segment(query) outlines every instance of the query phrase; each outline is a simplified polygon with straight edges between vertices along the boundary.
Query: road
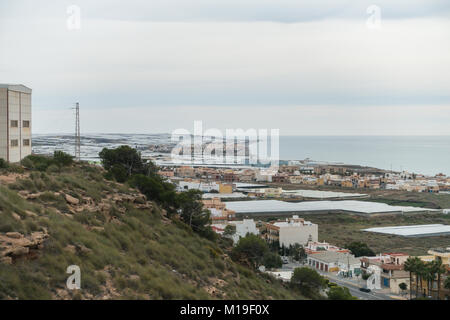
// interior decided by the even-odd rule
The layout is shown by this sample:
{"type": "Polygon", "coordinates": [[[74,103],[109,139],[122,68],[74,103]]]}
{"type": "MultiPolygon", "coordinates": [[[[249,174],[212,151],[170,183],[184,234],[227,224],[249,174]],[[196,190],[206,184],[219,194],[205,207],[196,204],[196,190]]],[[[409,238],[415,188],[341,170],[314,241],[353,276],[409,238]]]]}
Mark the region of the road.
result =
{"type": "MultiPolygon", "coordinates": [[[[359,299],[364,300],[396,300],[392,294],[385,293],[380,290],[373,290],[369,293],[363,292],[359,290],[362,286],[357,280],[351,279],[346,279],[339,277],[333,273],[323,272],[316,270],[320,274],[330,280],[330,282],[334,282],[340,286],[348,288],[351,294],[359,299]]],[[[289,263],[283,265],[282,271],[291,271],[296,268],[308,266],[298,263],[289,263]]]]}

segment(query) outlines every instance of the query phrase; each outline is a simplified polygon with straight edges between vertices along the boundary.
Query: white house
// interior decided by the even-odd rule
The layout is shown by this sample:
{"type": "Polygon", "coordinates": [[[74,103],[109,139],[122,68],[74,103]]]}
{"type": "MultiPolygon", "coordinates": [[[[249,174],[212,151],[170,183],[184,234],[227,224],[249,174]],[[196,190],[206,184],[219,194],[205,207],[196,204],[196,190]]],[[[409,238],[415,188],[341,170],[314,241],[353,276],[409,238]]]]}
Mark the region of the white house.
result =
{"type": "Polygon", "coordinates": [[[236,229],[236,231],[234,235],[233,234],[233,239],[234,243],[237,243],[241,237],[245,237],[248,233],[252,234],[257,235],[259,234],[259,230],[256,228],[256,224],[254,220],[252,219],[245,219],[241,221],[230,221],[229,224],[235,225],[236,229]]]}
{"type": "Polygon", "coordinates": [[[278,241],[280,245],[280,247],[284,245],[286,247],[297,244],[304,245],[311,241],[318,241],[318,225],[310,222],[298,217],[299,216],[295,215],[291,218],[289,218],[284,221],[279,221],[267,223],[265,224],[266,230],[265,237],[269,242],[278,241]]]}
{"type": "Polygon", "coordinates": [[[334,272],[351,277],[360,274],[360,270],[361,264],[360,260],[353,255],[349,253],[329,251],[323,251],[325,252],[310,254],[307,258],[307,264],[311,267],[321,271],[328,272],[334,272]]]}

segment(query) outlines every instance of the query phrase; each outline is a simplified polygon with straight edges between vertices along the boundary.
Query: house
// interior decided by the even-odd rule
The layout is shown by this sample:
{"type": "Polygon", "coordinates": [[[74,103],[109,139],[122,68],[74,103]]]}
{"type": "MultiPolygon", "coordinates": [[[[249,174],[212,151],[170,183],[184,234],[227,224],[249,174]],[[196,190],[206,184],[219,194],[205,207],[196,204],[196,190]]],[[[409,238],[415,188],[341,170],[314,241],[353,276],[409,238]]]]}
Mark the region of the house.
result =
{"type": "Polygon", "coordinates": [[[233,193],[233,185],[231,184],[219,184],[219,193],[224,194],[229,194],[233,193]]]}
{"type": "Polygon", "coordinates": [[[288,183],[290,182],[289,177],[287,174],[283,173],[279,173],[277,174],[272,176],[272,182],[275,183],[288,183]]]}
{"type": "Polygon", "coordinates": [[[320,253],[325,251],[329,251],[346,253],[350,253],[350,250],[338,247],[325,242],[310,241],[304,249],[305,249],[306,254],[311,254],[320,253]]]}
{"type": "Polygon", "coordinates": [[[158,174],[164,177],[169,178],[173,178],[174,176],[174,171],[166,170],[161,170],[163,171],[159,171],[158,174]]]}
{"type": "Polygon", "coordinates": [[[259,230],[257,229],[255,221],[252,219],[245,219],[241,221],[230,221],[229,224],[235,226],[236,230],[235,234],[233,234],[232,238],[235,244],[236,243],[237,243],[241,237],[245,237],[248,234],[252,234],[257,235],[259,234],[259,230]]]}
{"type": "Polygon", "coordinates": [[[183,180],[185,181],[180,181],[178,185],[178,191],[184,191],[196,189],[201,191],[204,192],[219,192],[219,186],[220,185],[215,182],[202,182],[198,180],[183,180]]]}
{"type": "Polygon", "coordinates": [[[284,246],[288,247],[295,244],[306,245],[310,241],[318,241],[318,225],[305,220],[295,215],[291,218],[288,218],[284,221],[281,220],[264,223],[262,228],[263,237],[270,242],[279,242],[280,247],[284,246]]]}
{"type": "Polygon", "coordinates": [[[31,98],[32,90],[22,85],[0,84],[0,158],[10,162],[19,162],[25,157],[31,154],[32,137],[31,136],[31,98]]]}
{"type": "Polygon", "coordinates": [[[325,252],[310,254],[307,258],[307,264],[311,267],[320,271],[329,272],[336,272],[341,275],[348,277],[352,277],[360,274],[360,260],[353,255],[347,252],[323,251],[325,252]]]}
{"type": "Polygon", "coordinates": [[[176,175],[180,177],[187,177],[194,178],[195,176],[195,172],[194,168],[193,168],[189,166],[182,166],[176,169],[176,175]]]}
{"type": "Polygon", "coordinates": [[[223,177],[224,182],[228,183],[239,182],[239,175],[235,174],[232,170],[224,172],[223,177]]]}
{"type": "Polygon", "coordinates": [[[360,259],[362,272],[371,275],[367,280],[367,287],[372,288],[389,288],[391,293],[398,294],[402,292],[399,287],[400,283],[405,283],[409,288],[409,272],[405,271],[403,266],[409,255],[402,253],[385,253],[374,257],[363,257],[360,259]]]}
{"type": "MultiPolygon", "coordinates": [[[[444,287],[445,280],[450,276],[450,247],[445,248],[434,248],[429,250],[427,256],[419,256],[420,259],[425,262],[431,262],[435,260],[440,259],[445,269],[444,274],[441,274],[440,283],[440,299],[450,299],[450,290],[444,287]]],[[[426,281],[422,281],[422,285],[421,285],[423,292],[421,293],[427,296],[437,297],[438,291],[438,283],[437,276],[431,288],[430,286],[430,291],[428,293],[428,286],[426,281]]],[[[415,289],[417,279],[413,278],[413,286],[415,289]]]]}
{"type": "Polygon", "coordinates": [[[203,199],[202,201],[204,208],[209,209],[211,213],[211,219],[213,222],[234,220],[235,218],[235,211],[227,209],[225,203],[222,202],[220,198],[213,198],[211,199],[203,199]]]}

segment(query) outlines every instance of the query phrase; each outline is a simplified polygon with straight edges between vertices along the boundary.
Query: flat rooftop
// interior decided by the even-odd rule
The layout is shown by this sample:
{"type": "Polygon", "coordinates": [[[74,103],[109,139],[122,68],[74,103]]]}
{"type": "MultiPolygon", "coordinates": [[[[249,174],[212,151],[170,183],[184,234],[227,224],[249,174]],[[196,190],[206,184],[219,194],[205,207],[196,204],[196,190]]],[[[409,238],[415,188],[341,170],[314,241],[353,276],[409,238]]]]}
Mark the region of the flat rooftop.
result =
{"type": "Polygon", "coordinates": [[[237,193],[235,192],[230,194],[220,193],[204,193],[202,196],[203,199],[208,199],[219,198],[223,199],[232,198],[246,198],[247,196],[246,194],[237,192],[237,193]]]}
{"type": "Polygon", "coordinates": [[[0,84],[0,88],[5,88],[12,91],[16,91],[24,93],[31,94],[33,90],[23,85],[19,84],[0,84]]]}
{"type": "Polygon", "coordinates": [[[226,202],[226,208],[234,211],[237,213],[284,213],[297,212],[301,213],[312,212],[328,212],[332,211],[341,212],[347,212],[368,214],[383,213],[419,212],[432,211],[437,211],[432,209],[414,207],[392,206],[387,204],[367,201],[347,200],[325,201],[307,201],[294,203],[277,200],[253,200],[251,201],[238,201],[226,202]]]}
{"type": "Polygon", "coordinates": [[[431,236],[450,235],[450,225],[436,224],[430,224],[428,225],[417,225],[403,226],[381,227],[363,229],[363,231],[395,235],[407,237],[424,237],[431,236]]]}
{"type": "Polygon", "coordinates": [[[326,198],[342,198],[359,197],[363,197],[368,195],[366,194],[355,193],[337,192],[329,191],[307,190],[283,190],[283,194],[290,194],[297,195],[302,197],[311,198],[325,199],[326,198]]]}

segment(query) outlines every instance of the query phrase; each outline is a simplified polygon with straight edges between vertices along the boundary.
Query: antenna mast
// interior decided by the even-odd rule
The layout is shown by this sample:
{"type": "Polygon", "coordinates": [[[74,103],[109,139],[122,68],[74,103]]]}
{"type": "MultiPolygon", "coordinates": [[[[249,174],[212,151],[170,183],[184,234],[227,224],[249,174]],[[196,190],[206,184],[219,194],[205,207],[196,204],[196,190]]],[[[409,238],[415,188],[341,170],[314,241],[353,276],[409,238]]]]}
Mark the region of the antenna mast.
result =
{"type": "Polygon", "coordinates": [[[80,161],[81,140],[80,133],[80,121],[79,108],[79,104],[77,101],[76,105],[76,109],[75,107],[76,113],[75,132],[75,159],[78,161],[80,161]]]}

